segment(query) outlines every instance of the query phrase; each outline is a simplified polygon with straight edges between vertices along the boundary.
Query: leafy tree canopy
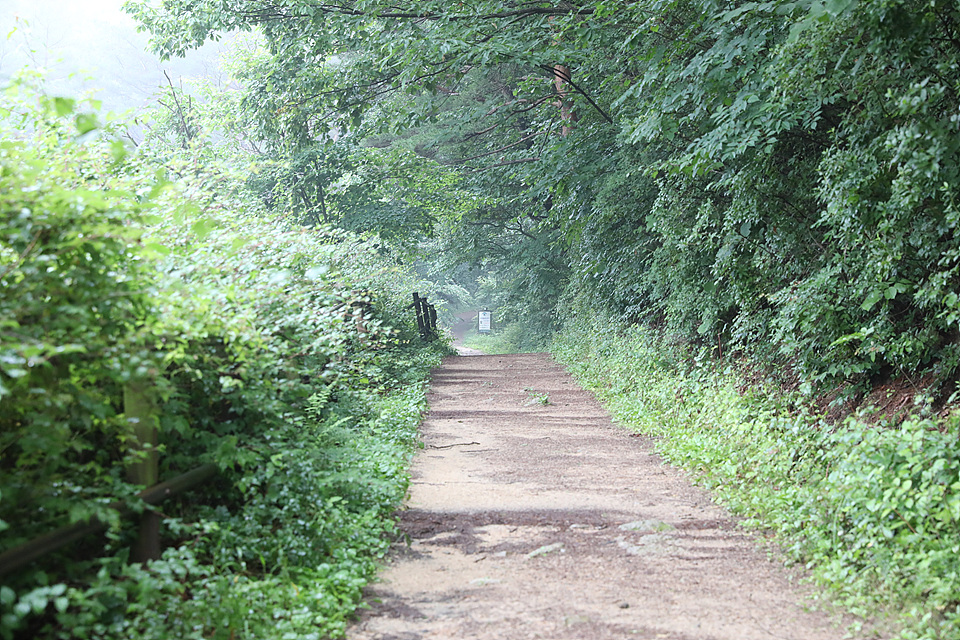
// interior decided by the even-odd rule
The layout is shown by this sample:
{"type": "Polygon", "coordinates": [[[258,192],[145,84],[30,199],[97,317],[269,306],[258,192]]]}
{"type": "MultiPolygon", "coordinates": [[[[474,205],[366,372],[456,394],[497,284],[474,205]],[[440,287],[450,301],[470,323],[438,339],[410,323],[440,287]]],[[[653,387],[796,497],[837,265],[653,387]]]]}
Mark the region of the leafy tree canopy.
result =
{"type": "MultiPolygon", "coordinates": [[[[486,225],[495,235],[511,227],[518,242],[546,243],[552,258],[564,261],[573,288],[628,319],[656,323],[685,340],[727,343],[734,349],[791,362],[808,382],[867,381],[930,366],[945,380],[958,365],[956,274],[960,268],[955,190],[960,170],[956,107],[960,90],[960,12],[952,2],[821,0],[722,3],[711,0],[647,0],[636,2],[321,3],[304,0],[280,3],[172,2],[130,5],[159,50],[170,55],[231,29],[257,29],[269,53],[247,71],[245,100],[263,135],[286,154],[344,135],[408,149],[459,175],[458,187],[497,201],[469,209],[456,246],[469,246],[470,229],[486,225]]],[[[423,229],[409,223],[400,215],[397,228],[423,229]]]]}

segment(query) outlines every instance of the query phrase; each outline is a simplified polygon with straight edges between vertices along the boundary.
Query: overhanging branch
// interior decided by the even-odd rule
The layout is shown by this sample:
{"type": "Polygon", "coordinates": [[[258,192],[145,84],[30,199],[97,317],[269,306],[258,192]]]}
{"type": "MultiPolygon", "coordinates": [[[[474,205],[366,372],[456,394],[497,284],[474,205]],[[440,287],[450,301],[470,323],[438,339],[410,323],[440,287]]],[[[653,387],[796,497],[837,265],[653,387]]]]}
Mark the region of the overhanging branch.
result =
{"type": "Polygon", "coordinates": [[[610,124],[615,124],[612,119],[586,92],[573,82],[570,74],[562,71],[558,67],[546,65],[537,65],[542,69],[571,86],[576,92],[583,96],[596,111],[610,124]]]}
{"type": "Polygon", "coordinates": [[[489,169],[517,164],[540,161],[540,157],[529,157],[502,162],[466,172],[467,173],[477,173],[489,170],[489,169]]]}
{"type": "Polygon", "coordinates": [[[491,151],[486,152],[466,158],[453,161],[448,164],[453,165],[464,164],[470,161],[492,155],[509,149],[519,145],[543,133],[539,131],[528,135],[514,142],[491,151]]]}

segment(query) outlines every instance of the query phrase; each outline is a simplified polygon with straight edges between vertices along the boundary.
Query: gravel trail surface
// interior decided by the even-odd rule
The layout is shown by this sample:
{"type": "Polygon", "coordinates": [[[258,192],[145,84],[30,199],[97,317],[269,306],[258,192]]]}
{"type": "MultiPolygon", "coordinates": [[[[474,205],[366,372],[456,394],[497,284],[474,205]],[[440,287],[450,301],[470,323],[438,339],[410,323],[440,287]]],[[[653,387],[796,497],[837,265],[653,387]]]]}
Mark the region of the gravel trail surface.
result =
{"type": "Polygon", "coordinates": [[[423,425],[424,450],[415,459],[411,493],[400,523],[405,540],[396,544],[379,582],[368,590],[369,607],[348,630],[349,640],[473,639],[478,640],[639,638],[653,640],[833,640],[846,636],[837,618],[804,610],[804,592],[792,584],[782,566],[769,560],[755,540],[680,471],[660,461],[650,440],[615,426],[598,402],[545,354],[451,357],[434,373],[428,414],[423,425]]]}

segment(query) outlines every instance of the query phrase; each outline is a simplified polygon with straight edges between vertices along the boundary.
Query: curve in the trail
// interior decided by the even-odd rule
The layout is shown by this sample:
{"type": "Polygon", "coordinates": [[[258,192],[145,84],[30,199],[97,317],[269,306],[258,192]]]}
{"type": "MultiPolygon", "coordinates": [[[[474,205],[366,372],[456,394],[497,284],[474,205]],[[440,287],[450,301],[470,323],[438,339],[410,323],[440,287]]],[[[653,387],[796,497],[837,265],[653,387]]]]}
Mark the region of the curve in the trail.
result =
{"type": "Polygon", "coordinates": [[[350,640],[473,639],[477,640],[638,638],[672,640],[826,640],[844,636],[828,616],[803,610],[803,594],[792,587],[781,566],[769,561],[729,515],[677,470],[660,461],[649,440],[614,426],[605,410],[545,354],[448,358],[433,376],[429,413],[422,427],[425,447],[414,462],[411,494],[400,524],[408,542],[397,544],[378,584],[368,591],[370,606],[348,632],[350,640]]]}

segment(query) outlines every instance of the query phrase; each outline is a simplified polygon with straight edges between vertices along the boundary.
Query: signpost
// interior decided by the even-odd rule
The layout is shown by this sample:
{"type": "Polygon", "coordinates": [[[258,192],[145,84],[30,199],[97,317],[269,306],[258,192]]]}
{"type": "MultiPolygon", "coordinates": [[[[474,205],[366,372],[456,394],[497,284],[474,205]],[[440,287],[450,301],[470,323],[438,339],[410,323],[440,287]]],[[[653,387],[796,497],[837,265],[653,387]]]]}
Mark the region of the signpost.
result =
{"type": "Polygon", "coordinates": [[[478,333],[491,333],[492,317],[492,312],[488,310],[480,310],[478,316],[478,333]]]}

